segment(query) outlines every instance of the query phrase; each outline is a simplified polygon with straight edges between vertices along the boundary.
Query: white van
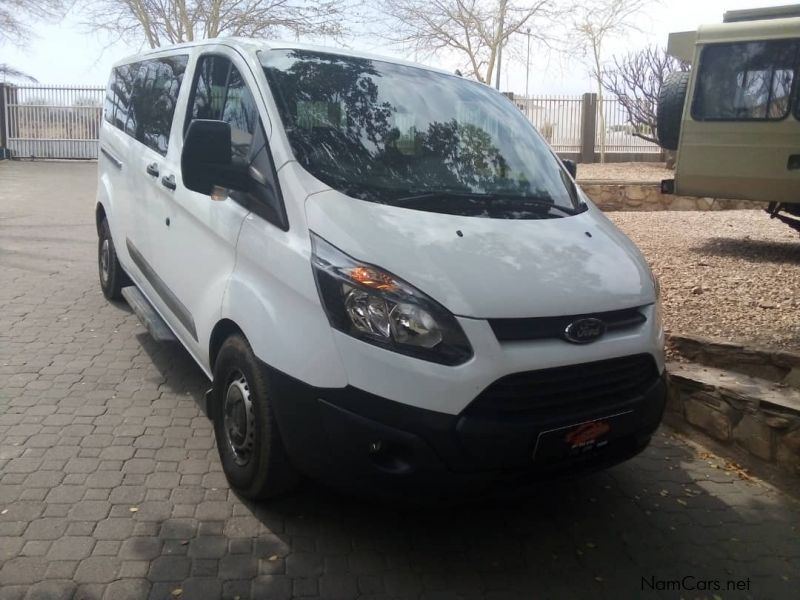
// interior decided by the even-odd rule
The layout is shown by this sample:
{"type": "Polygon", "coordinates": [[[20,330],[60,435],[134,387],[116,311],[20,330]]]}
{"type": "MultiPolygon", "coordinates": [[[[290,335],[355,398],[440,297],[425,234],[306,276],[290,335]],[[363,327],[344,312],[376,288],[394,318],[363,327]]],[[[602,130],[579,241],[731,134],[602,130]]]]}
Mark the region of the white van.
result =
{"type": "Polygon", "coordinates": [[[303,474],[347,488],[385,494],[481,493],[494,486],[518,486],[543,477],[612,465],[643,450],[661,419],[665,401],[664,344],[656,281],[639,251],[585,196],[574,182],[574,163],[563,164],[512,102],[485,85],[427,67],[338,50],[237,39],[219,39],[155,50],[118,63],[109,84],[101,133],[97,209],[100,285],[110,300],[124,295],[157,338],[177,337],[214,384],[205,399],[224,470],[231,486],[245,497],[264,498],[288,491],[303,474]]]}

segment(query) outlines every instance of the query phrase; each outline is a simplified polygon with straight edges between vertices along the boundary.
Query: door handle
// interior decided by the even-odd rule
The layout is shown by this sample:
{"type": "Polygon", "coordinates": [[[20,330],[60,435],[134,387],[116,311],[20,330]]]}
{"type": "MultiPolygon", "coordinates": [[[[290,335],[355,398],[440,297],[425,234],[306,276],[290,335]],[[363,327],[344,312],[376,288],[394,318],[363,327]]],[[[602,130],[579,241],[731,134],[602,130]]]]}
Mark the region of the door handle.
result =
{"type": "Polygon", "coordinates": [[[158,163],[152,163],[146,166],[146,173],[153,177],[158,177],[159,175],[158,163]]]}
{"type": "Polygon", "coordinates": [[[790,155],[787,163],[787,170],[800,170],[800,154],[794,154],[790,155]]]}
{"type": "Polygon", "coordinates": [[[176,190],[176,181],[174,175],[168,175],[170,176],[165,176],[161,178],[161,182],[163,186],[171,190],[176,190]]]}

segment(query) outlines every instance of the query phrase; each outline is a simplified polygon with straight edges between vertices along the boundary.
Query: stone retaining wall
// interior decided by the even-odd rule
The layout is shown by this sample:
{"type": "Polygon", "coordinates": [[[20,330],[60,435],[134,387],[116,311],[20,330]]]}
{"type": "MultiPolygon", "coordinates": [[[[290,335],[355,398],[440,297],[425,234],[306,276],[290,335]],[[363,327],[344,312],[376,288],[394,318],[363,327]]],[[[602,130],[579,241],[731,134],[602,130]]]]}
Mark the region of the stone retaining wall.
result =
{"type": "Polygon", "coordinates": [[[719,339],[683,334],[674,334],[667,337],[667,346],[672,352],[696,363],[723,369],[731,369],[741,373],[800,389],[800,353],[746,346],[740,343],[719,339]]]}
{"type": "Polygon", "coordinates": [[[604,211],[655,211],[664,210],[685,211],[702,210],[700,211],[720,210],[763,209],[767,205],[763,203],[741,200],[692,197],[661,193],[660,184],[652,182],[623,182],[588,180],[578,182],[587,195],[604,211]]]}
{"type": "Polygon", "coordinates": [[[706,380],[690,369],[672,366],[670,370],[670,389],[665,420],[680,428],[688,424],[724,444],[739,447],[758,459],[777,466],[791,475],[800,476],[800,411],[779,402],[764,401],[754,395],[706,380]]]}
{"type": "Polygon", "coordinates": [[[800,353],[748,346],[720,339],[673,333],[666,341],[671,356],[678,360],[669,363],[670,389],[666,420],[679,428],[694,428],[722,443],[735,446],[794,475],[800,476],[800,353]]]}

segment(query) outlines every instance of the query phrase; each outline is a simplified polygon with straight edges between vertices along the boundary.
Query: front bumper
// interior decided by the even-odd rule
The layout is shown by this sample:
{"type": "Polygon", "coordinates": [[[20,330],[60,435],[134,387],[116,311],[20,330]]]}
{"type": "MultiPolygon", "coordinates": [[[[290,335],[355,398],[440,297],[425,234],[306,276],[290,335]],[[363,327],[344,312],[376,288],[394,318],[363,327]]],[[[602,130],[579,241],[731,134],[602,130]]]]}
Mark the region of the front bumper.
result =
{"type": "Polygon", "coordinates": [[[544,478],[605,468],[631,458],[645,448],[662,418],[666,396],[666,381],[663,373],[642,393],[614,405],[568,413],[509,418],[445,414],[392,401],[350,386],[343,388],[316,388],[268,367],[271,373],[272,400],[280,432],[292,464],[304,474],[339,488],[380,496],[431,499],[467,494],[477,496],[494,492],[522,488],[544,478]],[[625,412],[625,425],[601,449],[556,460],[534,461],[534,450],[540,433],[625,412]]]}

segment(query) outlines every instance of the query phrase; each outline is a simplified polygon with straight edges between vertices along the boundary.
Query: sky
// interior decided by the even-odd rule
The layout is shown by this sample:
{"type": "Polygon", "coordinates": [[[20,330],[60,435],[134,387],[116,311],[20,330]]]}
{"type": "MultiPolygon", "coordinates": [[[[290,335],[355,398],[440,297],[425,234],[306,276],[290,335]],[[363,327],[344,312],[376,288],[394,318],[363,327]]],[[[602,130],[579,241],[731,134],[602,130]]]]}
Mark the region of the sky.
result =
{"type": "MultiPolygon", "coordinates": [[[[112,44],[106,39],[84,31],[80,24],[78,15],[69,15],[59,23],[43,24],[33,27],[37,37],[24,48],[15,48],[7,45],[0,47],[0,63],[6,63],[34,76],[42,83],[60,84],[105,85],[112,63],[142,47],[140,42],[134,39],[112,44]]],[[[669,32],[694,30],[699,24],[721,22],[723,12],[727,10],[784,4],[788,0],[661,0],[635,20],[638,31],[623,38],[609,40],[605,53],[608,58],[653,43],[665,45],[669,32]]],[[[574,58],[557,55],[532,46],[529,81],[530,94],[579,94],[593,89],[585,64],[574,58]]],[[[505,61],[501,71],[501,90],[522,94],[525,90],[526,66],[523,59],[505,61]]],[[[353,48],[401,58],[415,59],[400,51],[387,51],[384,43],[368,41],[367,35],[349,43],[353,48]]],[[[420,60],[447,70],[455,69],[459,65],[450,58],[420,60]]]]}

